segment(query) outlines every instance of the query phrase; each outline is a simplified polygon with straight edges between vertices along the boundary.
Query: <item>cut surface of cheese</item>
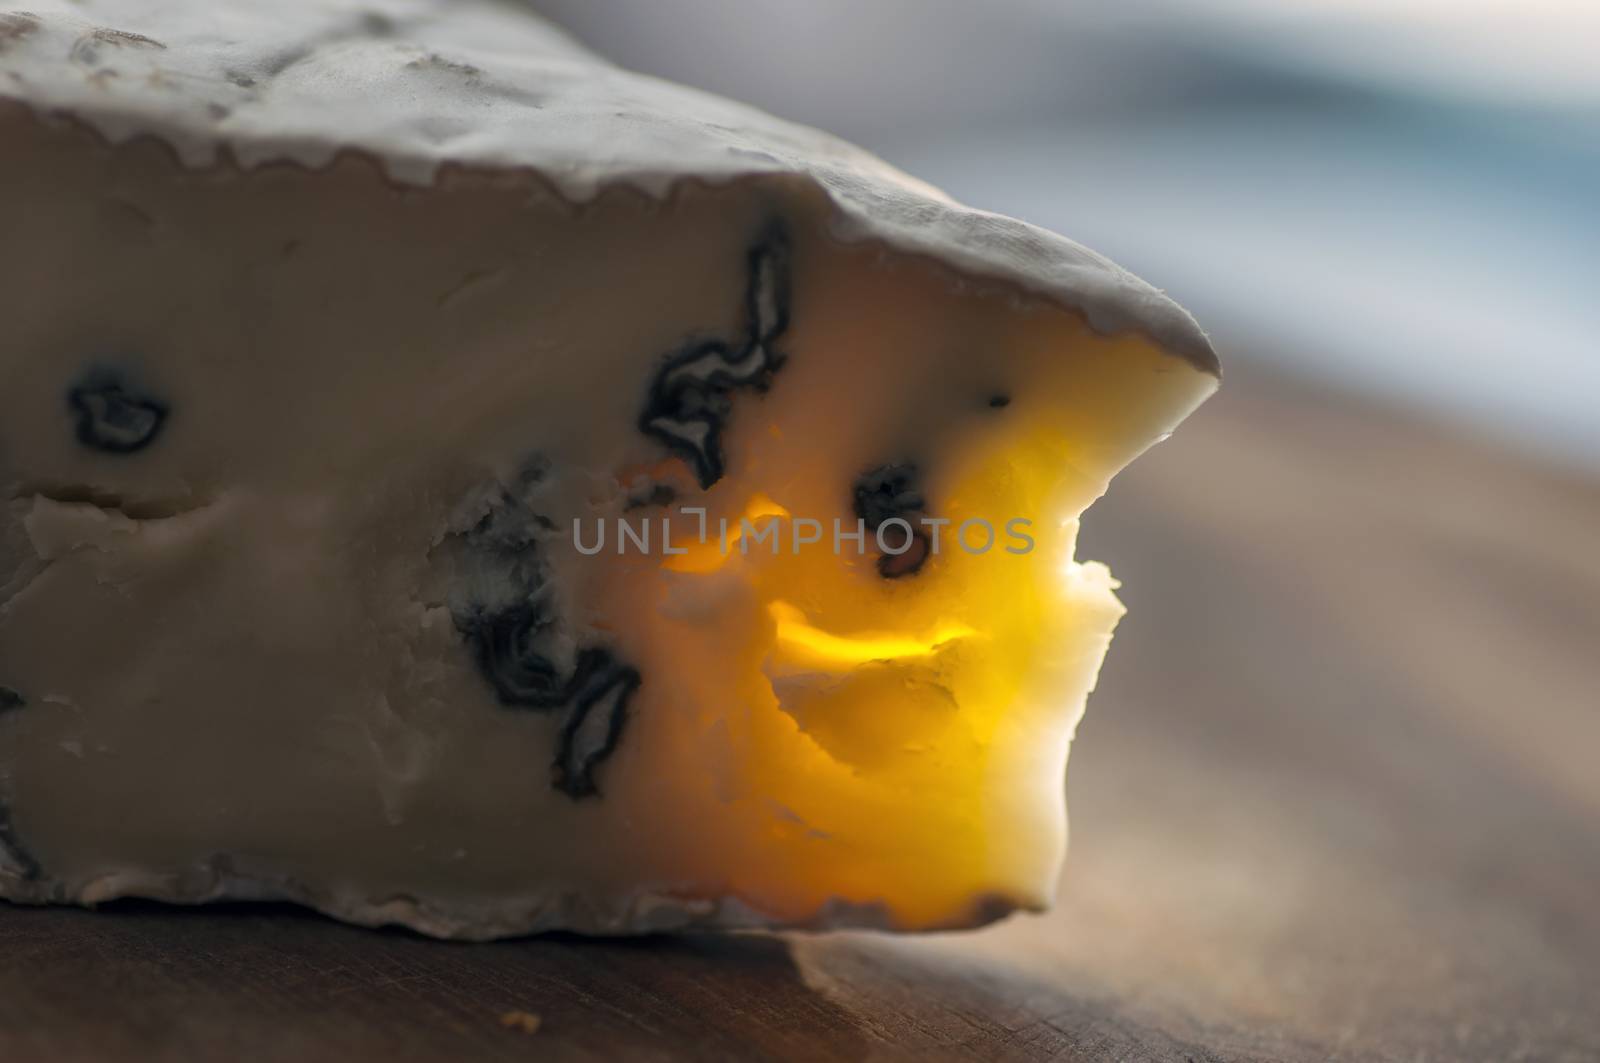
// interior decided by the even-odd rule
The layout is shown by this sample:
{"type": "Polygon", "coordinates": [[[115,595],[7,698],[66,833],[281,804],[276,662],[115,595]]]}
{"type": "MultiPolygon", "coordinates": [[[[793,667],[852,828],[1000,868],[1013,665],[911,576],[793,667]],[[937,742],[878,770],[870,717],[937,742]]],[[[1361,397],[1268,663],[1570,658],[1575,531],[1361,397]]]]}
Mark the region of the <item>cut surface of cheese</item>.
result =
{"type": "Polygon", "coordinates": [[[291,4],[35,0],[0,20],[0,483],[0,897],[32,902],[286,898],[352,921],[476,939],[555,928],[615,934],[688,926],[965,927],[1049,903],[1065,848],[1064,773],[1069,743],[1121,610],[1104,567],[1073,558],[1078,519],[1117,470],[1174,427],[1215,389],[1216,361],[1190,318],[1155,290],[1066,239],[961,206],[849,146],[736,105],[613,68],[514,6],[475,0],[320,0],[291,4]]]}

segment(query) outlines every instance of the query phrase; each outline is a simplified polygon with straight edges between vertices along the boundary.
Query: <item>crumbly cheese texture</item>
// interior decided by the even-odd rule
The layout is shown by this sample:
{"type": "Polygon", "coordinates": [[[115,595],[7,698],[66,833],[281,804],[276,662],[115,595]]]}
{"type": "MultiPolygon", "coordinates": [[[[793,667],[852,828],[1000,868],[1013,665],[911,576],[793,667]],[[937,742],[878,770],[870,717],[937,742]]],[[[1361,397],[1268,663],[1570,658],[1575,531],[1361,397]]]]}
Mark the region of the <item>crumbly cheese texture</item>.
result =
{"type": "Polygon", "coordinates": [[[33,902],[284,897],[349,920],[474,939],[556,928],[616,934],[693,925],[960,927],[1049,903],[1066,843],[1062,783],[1069,743],[1121,609],[1105,568],[1073,558],[1077,519],[1121,466],[1168,432],[1216,387],[1216,361],[1192,320],[1158,292],[1068,240],[960,205],[850,146],[737,105],[613,68],[514,6],[477,0],[307,0],[282,6],[195,0],[32,0],[0,15],[0,644],[0,897],[33,902]]]}

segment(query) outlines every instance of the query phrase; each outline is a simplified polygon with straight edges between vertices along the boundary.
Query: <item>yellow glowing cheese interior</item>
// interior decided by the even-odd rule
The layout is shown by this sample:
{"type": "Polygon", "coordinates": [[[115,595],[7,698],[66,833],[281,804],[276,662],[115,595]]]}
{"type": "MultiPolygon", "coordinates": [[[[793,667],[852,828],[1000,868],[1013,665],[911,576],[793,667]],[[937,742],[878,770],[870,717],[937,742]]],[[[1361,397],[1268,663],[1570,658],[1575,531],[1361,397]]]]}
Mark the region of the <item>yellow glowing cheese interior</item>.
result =
{"type": "MultiPolygon", "coordinates": [[[[832,899],[872,906],[888,897],[895,926],[959,925],[1014,906],[1040,907],[1051,897],[1065,842],[1063,775],[1068,746],[1121,609],[1106,567],[1073,559],[1079,512],[1101,491],[1105,477],[1147,439],[1133,430],[1192,400],[1196,375],[1137,339],[1101,340],[1070,324],[1078,350],[1052,349],[1047,329],[1057,312],[1035,310],[1039,344],[1023,371],[1030,382],[1002,410],[978,409],[946,426],[945,443],[920,448],[942,463],[929,510],[948,520],[939,550],[916,575],[887,581],[877,573],[871,539],[863,557],[848,540],[836,556],[825,529],[822,543],[793,549],[795,514],[852,521],[841,495],[819,496],[805,464],[828,467],[837,413],[792,411],[775,390],[738,433],[756,451],[749,464],[773,473],[719,486],[699,503],[730,522],[726,542],[697,543],[699,515],[673,517],[673,541],[689,544],[685,554],[622,567],[618,594],[658,605],[639,610],[660,653],[653,667],[671,671],[666,698],[684,761],[713,776],[712,806],[687,817],[723,815],[739,840],[719,857],[731,884],[763,909],[803,921],[832,899]],[[956,543],[957,528],[972,517],[996,527],[994,546],[980,555],[956,543]],[[741,519],[777,530],[758,545],[741,544],[741,519]],[[1028,518],[1032,550],[1008,537],[1004,525],[1012,517],[1028,518]],[[797,441],[816,438],[815,455],[797,441]]],[[[851,296],[839,294],[840,318],[854,319],[851,296]]],[[[826,375],[825,355],[798,372],[826,375]]],[[[986,540],[980,524],[969,535],[974,551],[986,540]]],[[[853,355],[846,340],[833,356],[848,364],[853,355]]],[[[914,288],[931,277],[900,278],[914,288]]]]}

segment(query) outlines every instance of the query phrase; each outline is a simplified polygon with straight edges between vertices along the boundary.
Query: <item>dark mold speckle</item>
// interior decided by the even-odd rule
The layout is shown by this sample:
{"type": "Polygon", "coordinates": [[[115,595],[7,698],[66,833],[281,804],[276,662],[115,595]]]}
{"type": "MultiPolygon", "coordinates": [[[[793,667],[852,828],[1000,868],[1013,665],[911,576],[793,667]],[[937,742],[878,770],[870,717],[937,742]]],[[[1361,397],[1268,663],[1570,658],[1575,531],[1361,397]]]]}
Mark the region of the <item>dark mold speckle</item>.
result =
{"type": "Polygon", "coordinates": [[[552,768],[552,785],[575,799],[599,795],[594,774],[598,766],[615,751],[626,723],[629,701],[643,680],[636,669],[617,665],[606,651],[586,651],[588,662],[581,659],[574,681],[578,688],[575,707],[561,729],[561,738],[552,768]]]}
{"type": "Polygon", "coordinates": [[[667,359],[653,381],[639,424],[640,429],[689,462],[701,487],[707,489],[720,479],[726,470],[721,438],[733,409],[733,393],[740,390],[764,391],[786,357],[773,346],[788,331],[790,311],[790,244],[785,230],[775,223],[749,250],[745,299],[745,335],[737,348],[719,339],[698,339],[667,359]]]}
{"type": "Polygon", "coordinates": [[[169,414],[168,405],[156,398],[133,390],[119,377],[98,373],[68,391],[67,404],[75,420],[76,438],[85,446],[105,453],[128,454],[142,450],[154,442],[161,432],[169,414]]]}
{"type": "Polygon", "coordinates": [[[858,478],[853,489],[853,511],[865,524],[868,531],[874,533],[888,521],[899,518],[912,526],[910,543],[891,542],[890,537],[897,528],[885,533],[885,543],[906,548],[898,553],[884,553],[878,560],[878,573],[887,580],[913,575],[921,570],[931,551],[931,545],[925,532],[918,527],[918,520],[924,513],[926,504],[918,483],[918,471],[914,463],[888,463],[867,471],[858,478]]]}
{"type": "Polygon", "coordinates": [[[1011,397],[1006,394],[994,394],[988,401],[988,406],[993,409],[1002,409],[1010,405],[1011,401],[1011,397]]]}
{"type": "Polygon", "coordinates": [[[18,691],[8,687],[0,686],[0,712],[23,707],[28,703],[18,691]]]}
{"type": "Polygon", "coordinates": [[[618,746],[626,723],[628,702],[641,683],[640,673],[618,661],[610,649],[598,646],[576,646],[561,621],[549,585],[549,571],[540,556],[540,538],[554,530],[554,523],[533,509],[530,496],[544,475],[543,465],[531,462],[513,488],[499,488],[487,512],[458,539],[458,576],[462,592],[451,608],[456,628],[472,652],[475,664],[504,707],[550,713],[565,710],[552,770],[552,786],[575,799],[599,795],[596,772],[618,746]]]}
{"type": "Polygon", "coordinates": [[[508,706],[552,710],[565,704],[571,694],[570,680],[564,677],[550,656],[541,651],[540,638],[550,633],[554,622],[539,602],[531,602],[498,611],[457,619],[457,626],[472,648],[480,671],[493,686],[501,703],[508,706]]]}
{"type": "Polygon", "coordinates": [[[855,514],[866,522],[868,529],[874,531],[889,519],[916,513],[924,507],[924,500],[916,485],[917,471],[915,464],[905,463],[880,466],[864,473],[856,482],[853,493],[855,514]]]}

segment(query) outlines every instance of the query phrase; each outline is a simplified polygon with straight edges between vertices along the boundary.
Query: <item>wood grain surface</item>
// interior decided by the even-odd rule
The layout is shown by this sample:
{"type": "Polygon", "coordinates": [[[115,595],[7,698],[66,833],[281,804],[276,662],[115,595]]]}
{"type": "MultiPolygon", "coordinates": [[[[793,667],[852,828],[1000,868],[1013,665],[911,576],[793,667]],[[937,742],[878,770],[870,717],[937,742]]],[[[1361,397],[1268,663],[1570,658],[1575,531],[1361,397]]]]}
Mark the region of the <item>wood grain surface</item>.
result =
{"type": "Polygon", "coordinates": [[[1244,364],[1189,426],[1126,473],[1087,519],[1082,554],[1112,562],[1130,609],[1075,747],[1069,784],[1074,842],[1056,911],[974,933],[903,939],[868,934],[691,936],[601,942],[561,936],[471,946],[350,928],[281,905],[179,910],[126,902],[98,912],[0,907],[0,1060],[859,1060],[1600,1060],[1600,485],[1355,401],[1285,382],[1244,364]]]}

